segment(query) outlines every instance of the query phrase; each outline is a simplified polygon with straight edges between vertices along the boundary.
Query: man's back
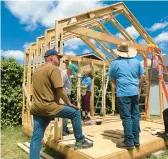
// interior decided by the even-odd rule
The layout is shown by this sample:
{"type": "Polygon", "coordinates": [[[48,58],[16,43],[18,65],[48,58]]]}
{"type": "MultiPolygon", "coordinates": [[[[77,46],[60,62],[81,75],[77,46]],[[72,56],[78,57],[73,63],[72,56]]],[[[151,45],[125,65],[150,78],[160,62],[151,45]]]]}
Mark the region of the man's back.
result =
{"type": "Polygon", "coordinates": [[[116,84],[117,94],[118,98],[120,96],[131,96],[136,95],[138,94],[139,82],[139,76],[144,73],[143,69],[140,63],[137,59],[133,58],[119,58],[112,62],[110,69],[111,68],[109,72],[109,76],[116,79],[116,84]]]}
{"type": "Polygon", "coordinates": [[[38,67],[35,71],[33,75],[33,105],[31,111],[32,114],[44,116],[48,116],[53,115],[60,111],[63,107],[58,106],[56,103],[55,88],[62,87],[63,87],[60,71],[59,71],[58,67],[55,66],[51,64],[45,64],[45,65],[38,67]]]}
{"type": "Polygon", "coordinates": [[[72,85],[72,80],[70,76],[68,76],[67,70],[63,70],[62,75],[64,88],[65,88],[67,95],[71,95],[72,85]]]}

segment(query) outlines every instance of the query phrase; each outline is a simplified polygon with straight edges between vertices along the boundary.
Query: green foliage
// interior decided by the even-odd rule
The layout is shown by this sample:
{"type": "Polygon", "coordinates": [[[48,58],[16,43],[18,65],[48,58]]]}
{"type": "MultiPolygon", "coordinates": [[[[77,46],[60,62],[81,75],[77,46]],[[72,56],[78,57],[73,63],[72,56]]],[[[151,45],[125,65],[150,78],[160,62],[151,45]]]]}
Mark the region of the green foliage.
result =
{"type": "Polygon", "coordinates": [[[1,122],[2,126],[12,126],[17,125],[22,122],[21,121],[22,100],[22,82],[23,72],[23,68],[22,66],[18,64],[16,60],[12,58],[8,58],[10,59],[1,59],[1,78],[2,76],[1,83],[1,106],[1,122]]]}

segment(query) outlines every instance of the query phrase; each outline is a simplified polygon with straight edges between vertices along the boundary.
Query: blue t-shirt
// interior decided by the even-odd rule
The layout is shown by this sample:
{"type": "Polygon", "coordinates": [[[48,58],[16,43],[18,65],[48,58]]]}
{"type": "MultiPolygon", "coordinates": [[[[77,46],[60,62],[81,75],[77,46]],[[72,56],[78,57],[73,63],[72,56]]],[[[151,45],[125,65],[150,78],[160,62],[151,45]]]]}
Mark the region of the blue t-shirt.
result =
{"type": "Polygon", "coordinates": [[[87,85],[88,87],[87,86],[87,91],[91,91],[91,87],[92,81],[90,77],[82,76],[82,86],[87,85]]]}
{"type": "Polygon", "coordinates": [[[109,78],[112,78],[116,80],[116,85],[117,97],[125,96],[129,96],[138,95],[139,83],[139,79],[140,75],[144,74],[144,69],[138,60],[134,58],[123,58],[119,57],[119,58],[112,62],[110,66],[109,74],[109,78]]]}

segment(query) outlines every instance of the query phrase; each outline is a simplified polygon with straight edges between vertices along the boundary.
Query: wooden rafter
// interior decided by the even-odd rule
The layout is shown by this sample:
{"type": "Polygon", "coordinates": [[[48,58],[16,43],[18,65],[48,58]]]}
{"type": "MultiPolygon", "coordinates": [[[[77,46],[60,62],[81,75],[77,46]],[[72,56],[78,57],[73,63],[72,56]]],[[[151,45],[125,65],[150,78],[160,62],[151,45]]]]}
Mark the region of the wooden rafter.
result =
{"type": "Polygon", "coordinates": [[[86,28],[77,26],[71,26],[73,27],[68,27],[64,30],[71,32],[80,36],[84,36],[89,37],[95,39],[101,40],[107,42],[117,45],[118,45],[123,42],[127,42],[129,46],[137,49],[138,50],[143,51],[145,52],[147,48],[146,46],[132,42],[128,41],[129,40],[124,40],[120,38],[110,35],[96,31],[86,28]]]}

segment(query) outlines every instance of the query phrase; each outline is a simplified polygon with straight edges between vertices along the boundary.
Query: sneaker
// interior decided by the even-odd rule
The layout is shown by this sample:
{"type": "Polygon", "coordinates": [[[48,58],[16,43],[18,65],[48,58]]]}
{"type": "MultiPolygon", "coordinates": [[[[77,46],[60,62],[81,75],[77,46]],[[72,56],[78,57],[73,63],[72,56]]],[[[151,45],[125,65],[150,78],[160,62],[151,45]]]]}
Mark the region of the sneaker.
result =
{"type": "Polygon", "coordinates": [[[69,134],[70,133],[64,132],[63,131],[63,136],[68,136],[69,134]]]}
{"type": "Polygon", "coordinates": [[[134,145],[136,148],[140,147],[140,144],[138,143],[134,143],[134,145]]]}
{"type": "Polygon", "coordinates": [[[75,147],[79,149],[85,148],[89,148],[93,147],[93,143],[91,143],[86,140],[82,141],[84,142],[77,141],[75,144],[75,147]]]}
{"type": "Polygon", "coordinates": [[[168,142],[168,135],[166,135],[166,133],[157,132],[157,135],[162,138],[163,138],[165,142],[168,142]]]}
{"type": "Polygon", "coordinates": [[[82,116],[82,120],[85,121],[86,119],[86,117],[84,116],[82,116]]]}
{"type": "Polygon", "coordinates": [[[86,118],[87,121],[91,120],[91,119],[88,115],[86,118]]]}
{"type": "Polygon", "coordinates": [[[66,131],[67,134],[70,134],[70,132],[68,128],[66,131]]]}
{"type": "Polygon", "coordinates": [[[116,146],[117,147],[119,148],[132,149],[134,148],[134,145],[129,145],[124,141],[120,142],[118,142],[116,146]]]}

